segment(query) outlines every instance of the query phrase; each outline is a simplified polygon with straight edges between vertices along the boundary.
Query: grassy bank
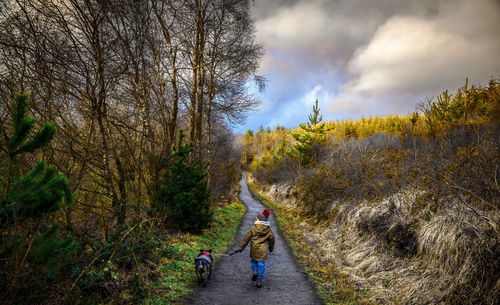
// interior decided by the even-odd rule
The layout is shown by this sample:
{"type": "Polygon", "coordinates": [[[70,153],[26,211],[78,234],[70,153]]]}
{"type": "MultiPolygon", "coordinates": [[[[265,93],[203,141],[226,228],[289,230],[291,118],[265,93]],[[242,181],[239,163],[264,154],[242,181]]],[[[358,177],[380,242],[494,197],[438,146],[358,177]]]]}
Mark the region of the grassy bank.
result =
{"type": "MultiPolygon", "coordinates": [[[[163,243],[162,248],[163,257],[158,267],[160,275],[159,280],[155,281],[148,290],[151,297],[145,300],[144,304],[159,305],[182,304],[182,299],[190,293],[196,284],[196,277],[193,267],[193,262],[200,248],[211,248],[214,253],[224,253],[233,242],[237,229],[246,210],[245,206],[240,201],[236,201],[228,205],[214,209],[214,224],[211,228],[204,231],[202,235],[182,234],[171,235],[171,238],[163,243]]],[[[218,257],[214,256],[217,264],[218,257]]]]}
{"type": "MultiPolygon", "coordinates": [[[[308,221],[298,213],[296,209],[279,204],[262,195],[259,191],[259,187],[254,183],[248,182],[249,189],[261,202],[273,210],[277,216],[277,220],[286,240],[291,247],[294,254],[302,265],[310,278],[312,280],[316,290],[326,305],[341,304],[373,304],[368,301],[364,300],[362,291],[357,291],[353,284],[348,281],[346,277],[339,273],[336,267],[332,264],[326,265],[320,262],[319,257],[322,253],[316,253],[315,249],[308,244],[304,238],[304,232],[301,228],[300,224],[308,221]]],[[[316,226],[321,224],[315,224],[316,226]]]]}

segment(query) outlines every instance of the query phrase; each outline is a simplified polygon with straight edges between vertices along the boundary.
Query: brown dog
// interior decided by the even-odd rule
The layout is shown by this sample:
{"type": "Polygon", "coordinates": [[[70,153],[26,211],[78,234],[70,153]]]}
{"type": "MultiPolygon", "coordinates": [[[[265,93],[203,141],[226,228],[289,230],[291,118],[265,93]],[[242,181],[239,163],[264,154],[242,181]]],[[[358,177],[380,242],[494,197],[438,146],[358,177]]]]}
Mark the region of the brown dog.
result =
{"type": "Polygon", "coordinates": [[[195,260],[195,271],[198,278],[198,282],[203,285],[204,288],[210,277],[211,273],[213,258],[211,254],[212,250],[210,249],[206,250],[201,248],[200,252],[195,260]]]}

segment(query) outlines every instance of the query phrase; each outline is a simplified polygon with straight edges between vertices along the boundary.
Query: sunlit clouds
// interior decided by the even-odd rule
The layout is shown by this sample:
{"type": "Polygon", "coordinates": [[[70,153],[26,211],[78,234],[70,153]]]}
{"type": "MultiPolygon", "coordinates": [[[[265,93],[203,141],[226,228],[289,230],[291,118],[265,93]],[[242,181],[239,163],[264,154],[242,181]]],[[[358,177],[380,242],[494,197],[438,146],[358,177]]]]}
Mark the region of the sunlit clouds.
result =
{"type": "Polygon", "coordinates": [[[472,83],[483,83],[500,75],[500,4],[496,0],[458,1],[379,1],[343,0],[337,1],[315,0],[296,1],[256,1],[254,10],[258,38],[267,49],[260,70],[268,79],[267,91],[260,97],[262,101],[261,110],[256,112],[241,129],[280,125],[291,127],[306,119],[311,104],[318,98],[326,119],[358,118],[362,116],[404,113],[411,111],[416,103],[445,89],[454,89],[462,85],[467,76],[472,83]]]}

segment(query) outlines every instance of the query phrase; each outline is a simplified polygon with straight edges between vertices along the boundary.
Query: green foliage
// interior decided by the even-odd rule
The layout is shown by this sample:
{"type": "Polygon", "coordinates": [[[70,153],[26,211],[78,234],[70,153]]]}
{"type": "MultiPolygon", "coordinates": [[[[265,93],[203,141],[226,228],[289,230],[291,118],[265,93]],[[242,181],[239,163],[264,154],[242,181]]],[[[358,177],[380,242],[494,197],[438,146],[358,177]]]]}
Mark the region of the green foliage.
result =
{"type": "Polygon", "coordinates": [[[483,86],[475,86],[469,87],[468,82],[454,94],[450,94],[447,90],[443,91],[434,101],[430,100],[418,106],[425,116],[425,121],[428,132],[431,136],[435,137],[447,132],[454,127],[460,125],[470,125],[479,124],[487,122],[498,122],[500,111],[500,87],[497,80],[492,80],[487,87],[483,86]]]}
{"type": "Polygon", "coordinates": [[[253,131],[250,129],[248,129],[245,133],[245,138],[251,138],[253,135],[253,131]]]}
{"type": "Polygon", "coordinates": [[[345,138],[357,138],[358,136],[357,127],[353,124],[354,123],[348,122],[345,124],[344,133],[345,138]]]}
{"type": "Polygon", "coordinates": [[[246,166],[248,166],[252,161],[255,153],[252,148],[253,148],[251,144],[253,141],[254,134],[252,130],[248,129],[245,133],[244,138],[244,149],[241,162],[246,166]]]}
{"type": "Polygon", "coordinates": [[[10,138],[7,135],[7,142],[8,154],[12,157],[22,152],[32,152],[48,144],[56,133],[56,125],[52,123],[46,123],[42,128],[37,131],[31,139],[28,138],[35,125],[36,121],[34,118],[27,115],[28,97],[23,94],[18,94],[15,99],[15,106],[12,115],[12,134],[10,138]]]}
{"type": "Polygon", "coordinates": [[[277,125],[275,129],[275,131],[284,131],[285,129],[285,127],[280,125],[277,125]]]}
{"type": "MultiPolygon", "coordinates": [[[[145,300],[144,304],[175,304],[183,297],[190,293],[196,282],[196,277],[192,269],[192,264],[198,253],[198,249],[210,247],[216,253],[224,253],[234,241],[234,237],[240,222],[245,212],[245,207],[241,202],[237,201],[225,206],[215,208],[213,212],[213,221],[215,225],[208,229],[204,230],[202,234],[195,235],[182,233],[173,235],[160,246],[160,253],[163,258],[161,259],[160,278],[157,285],[155,293],[150,293],[151,297],[145,300]]],[[[219,257],[215,257],[216,262],[219,257]]]]}
{"type": "Polygon", "coordinates": [[[56,125],[52,123],[46,123],[42,128],[35,133],[33,137],[24,144],[20,150],[28,152],[33,152],[38,149],[47,145],[52,139],[56,132],[56,125]]]}
{"type": "Polygon", "coordinates": [[[305,124],[300,124],[300,125],[302,129],[312,131],[312,129],[316,127],[322,120],[322,116],[319,115],[318,99],[315,100],[315,105],[313,105],[313,113],[312,113],[308,116],[309,122],[308,122],[305,124]]]}
{"type": "Polygon", "coordinates": [[[27,109],[27,95],[17,95],[15,99],[15,104],[14,111],[12,115],[13,127],[13,133],[8,144],[9,144],[9,148],[14,149],[18,147],[26,138],[33,127],[35,123],[35,119],[26,115],[27,109]]]}
{"type": "Polygon", "coordinates": [[[143,286],[143,284],[138,274],[135,274],[131,277],[130,282],[130,287],[132,294],[132,302],[135,304],[139,303],[139,302],[147,296],[147,293],[143,286]]]}
{"type": "Polygon", "coordinates": [[[25,94],[16,95],[14,109],[12,116],[12,135],[9,137],[6,133],[4,137],[6,142],[2,143],[3,151],[9,156],[9,167],[4,188],[4,195],[0,209],[0,218],[3,223],[9,223],[17,216],[28,218],[40,217],[48,213],[53,212],[59,209],[59,205],[63,198],[69,203],[72,199],[70,187],[66,177],[58,173],[57,169],[51,165],[46,165],[43,161],[39,161],[27,175],[18,177],[11,183],[13,179],[12,166],[17,156],[23,153],[33,152],[45,146],[51,141],[55,134],[56,130],[55,124],[51,123],[47,123],[30,138],[30,135],[36,122],[35,119],[27,115],[28,99],[25,94]]]}
{"type": "Polygon", "coordinates": [[[325,123],[321,123],[323,118],[319,114],[318,100],[316,99],[312,112],[308,117],[309,122],[300,124],[300,131],[292,133],[292,135],[296,142],[290,151],[290,156],[296,159],[303,165],[309,165],[315,158],[313,149],[315,145],[326,143],[326,135],[327,129],[325,123]]]}
{"type": "Polygon", "coordinates": [[[349,120],[321,123],[321,118],[317,104],[314,105],[313,110],[309,117],[309,122],[294,130],[285,130],[278,128],[270,134],[266,133],[257,134],[251,137],[246,137],[244,142],[245,160],[250,166],[248,167],[256,173],[271,170],[281,162],[290,162],[286,158],[280,157],[283,148],[287,147],[287,155],[297,161],[302,165],[311,165],[318,156],[318,147],[325,146],[326,138],[332,139],[333,146],[348,138],[362,140],[374,136],[383,136],[392,135],[396,136],[405,143],[413,143],[412,148],[416,148],[419,138],[423,141],[440,137],[445,138],[453,129],[465,128],[471,131],[483,128],[500,121],[500,86],[497,80],[493,80],[486,86],[472,86],[466,85],[453,94],[445,91],[438,97],[418,106],[416,111],[406,116],[394,116],[362,118],[358,120],[349,120]]]}
{"type": "Polygon", "coordinates": [[[30,253],[30,261],[35,264],[42,266],[42,268],[46,270],[48,279],[52,279],[54,277],[54,273],[59,269],[64,262],[64,259],[69,255],[75,252],[79,247],[79,243],[71,236],[61,240],[56,234],[59,227],[58,225],[54,225],[50,228],[39,237],[32,249],[30,253]]]}
{"type": "MultiPolygon", "coordinates": [[[[0,171],[7,174],[1,179],[3,192],[0,202],[0,225],[8,234],[0,236],[0,257],[7,262],[0,266],[0,274],[7,274],[6,282],[16,282],[20,277],[25,278],[32,275],[36,275],[36,271],[43,271],[48,279],[53,279],[57,271],[66,264],[66,258],[80,247],[78,243],[72,236],[61,239],[57,233],[59,226],[51,224],[53,220],[46,216],[59,209],[62,202],[71,203],[72,195],[67,178],[63,175],[52,165],[48,165],[42,161],[38,161],[27,174],[23,175],[19,168],[19,158],[23,154],[33,153],[47,145],[54,137],[56,130],[55,123],[46,123],[32,135],[36,120],[28,115],[28,99],[26,95],[21,94],[16,96],[12,114],[11,126],[1,125],[2,136],[0,140],[0,148],[8,162],[6,170],[0,171]],[[36,267],[31,269],[27,274],[25,268],[30,265],[36,267]],[[49,227],[45,232],[40,233],[39,229],[49,227]],[[20,254],[23,259],[19,260],[20,254]]],[[[17,302],[24,303],[26,298],[33,300],[45,293],[26,296],[21,292],[40,286],[35,276],[31,280],[21,284],[9,285],[6,295],[13,292],[8,289],[15,289],[19,292],[17,302]]]]}
{"type": "Polygon", "coordinates": [[[289,150],[288,148],[289,146],[288,141],[286,137],[282,137],[278,146],[273,160],[275,163],[279,162],[282,158],[286,156],[289,150]]]}
{"type": "Polygon", "coordinates": [[[210,225],[212,218],[212,213],[209,200],[210,196],[206,180],[207,175],[205,170],[200,164],[188,162],[192,151],[192,146],[189,144],[182,144],[183,135],[181,134],[178,146],[174,150],[172,156],[172,161],[168,166],[156,196],[158,204],[157,208],[164,216],[168,218],[168,222],[175,228],[184,231],[195,232],[199,232],[210,225]]]}
{"type": "Polygon", "coordinates": [[[40,217],[48,213],[58,211],[60,202],[64,199],[69,204],[72,199],[71,191],[67,179],[64,175],[58,174],[57,169],[51,165],[46,165],[43,161],[39,161],[27,175],[19,177],[14,183],[8,197],[9,208],[3,212],[11,213],[28,218],[40,217]]]}
{"type": "Polygon", "coordinates": [[[415,126],[417,123],[419,119],[419,115],[418,112],[413,112],[410,118],[410,120],[411,126],[415,126]]]}

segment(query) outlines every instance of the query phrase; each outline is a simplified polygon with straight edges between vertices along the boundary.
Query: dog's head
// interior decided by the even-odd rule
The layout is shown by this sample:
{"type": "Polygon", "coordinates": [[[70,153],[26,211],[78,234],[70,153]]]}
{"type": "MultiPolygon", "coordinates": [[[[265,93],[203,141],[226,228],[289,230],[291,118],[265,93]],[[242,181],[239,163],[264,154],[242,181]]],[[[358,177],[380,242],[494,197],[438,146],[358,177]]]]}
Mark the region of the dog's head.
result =
{"type": "Polygon", "coordinates": [[[196,271],[201,274],[205,272],[206,270],[206,265],[202,264],[198,264],[196,267],[196,271]]]}

